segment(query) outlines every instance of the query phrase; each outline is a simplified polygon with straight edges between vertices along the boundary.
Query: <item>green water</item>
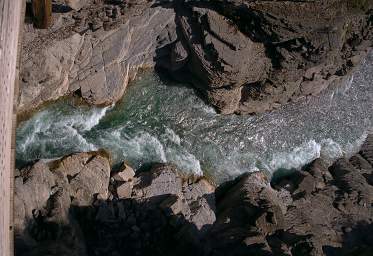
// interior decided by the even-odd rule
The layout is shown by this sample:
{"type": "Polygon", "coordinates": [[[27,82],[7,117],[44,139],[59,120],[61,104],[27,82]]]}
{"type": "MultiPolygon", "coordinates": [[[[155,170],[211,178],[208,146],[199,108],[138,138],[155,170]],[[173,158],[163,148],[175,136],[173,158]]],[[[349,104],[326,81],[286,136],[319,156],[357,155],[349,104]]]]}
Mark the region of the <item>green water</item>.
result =
{"type": "Polygon", "coordinates": [[[37,159],[51,159],[75,152],[88,151],[104,148],[112,154],[114,163],[125,161],[137,169],[155,162],[170,162],[176,164],[182,171],[198,174],[209,173],[218,183],[248,171],[265,170],[272,173],[281,168],[289,169],[298,168],[320,156],[329,161],[354,152],[362,142],[373,122],[373,55],[371,54],[360,70],[348,81],[316,97],[285,106],[278,110],[256,116],[226,116],[217,114],[214,109],[206,105],[189,86],[168,81],[163,81],[153,72],[141,73],[128,89],[122,101],[114,106],[105,108],[89,107],[74,104],[72,100],[59,101],[45,108],[20,125],[17,131],[17,161],[19,165],[37,159]]]}

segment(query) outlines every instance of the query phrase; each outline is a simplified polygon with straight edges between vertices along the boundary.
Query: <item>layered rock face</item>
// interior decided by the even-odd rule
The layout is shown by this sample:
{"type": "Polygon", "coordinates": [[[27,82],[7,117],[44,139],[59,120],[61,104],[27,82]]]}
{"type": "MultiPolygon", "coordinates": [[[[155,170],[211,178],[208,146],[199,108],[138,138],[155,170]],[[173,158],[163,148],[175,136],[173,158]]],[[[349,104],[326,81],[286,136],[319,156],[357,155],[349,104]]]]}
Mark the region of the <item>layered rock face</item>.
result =
{"type": "Polygon", "coordinates": [[[163,45],[156,40],[162,38],[164,44],[173,41],[168,37],[167,28],[174,26],[174,14],[172,10],[159,7],[150,8],[151,4],[146,1],[138,1],[117,3],[113,1],[95,1],[99,3],[85,4],[81,1],[69,1],[71,6],[80,10],[66,10],[67,6],[63,4],[57,5],[54,15],[54,26],[48,30],[36,30],[29,24],[25,24],[20,79],[20,93],[18,101],[18,112],[21,114],[37,108],[46,102],[54,100],[66,95],[76,94],[80,96],[88,103],[94,105],[111,105],[121,98],[130,80],[134,79],[139,68],[154,67],[155,50],[163,45]]]}
{"type": "Polygon", "coordinates": [[[287,102],[319,93],[334,81],[346,75],[360,60],[368,46],[372,46],[373,34],[372,13],[372,1],[348,1],[340,0],[318,1],[196,1],[174,1],[170,6],[175,9],[178,32],[178,41],[172,43],[160,56],[160,65],[174,73],[181,80],[189,79],[205,96],[210,103],[223,113],[237,113],[241,114],[261,112],[275,108],[287,102]]]}
{"type": "Polygon", "coordinates": [[[20,115],[40,106],[44,103],[66,95],[77,94],[90,104],[105,105],[114,103],[121,98],[130,80],[134,78],[138,69],[157,66],[167,69],[183,82],[190,82],[200,90],[209,103],[225,114],[234,113],[242,114],[263,112],[278,107],[287,102],[319,93],[331,83],[347,75],[366,53],[368,47],[372,45],[373,17],[372,2],[363,0],[273,1],[180,1],[110,1],[99,0],[71,1],[56,1],[54,8],[54,26],[47,30],[38,30],[25,23],[21,69],[20,97],[17,104],[20,115]]]}
{"type": "Polygon", "coordinates": [[[358,154],[349,159],[340,159],[329,167],[319,158],[301,171],[278,177],[271,182],[262,172],[246,174],[216,188],[204,178],[188,177],[178,172],[173,166],[162,164],[154,165],[150,171],[135,174],[127,164],[117,171],[110,171],[110,159],[101,152],[75,154],[56,161],[46,163],[40,161],[16,174],[15,213],[16,255],[371,255],[373,240],[373,207],[373,136],[369,136],[358,154]]]}

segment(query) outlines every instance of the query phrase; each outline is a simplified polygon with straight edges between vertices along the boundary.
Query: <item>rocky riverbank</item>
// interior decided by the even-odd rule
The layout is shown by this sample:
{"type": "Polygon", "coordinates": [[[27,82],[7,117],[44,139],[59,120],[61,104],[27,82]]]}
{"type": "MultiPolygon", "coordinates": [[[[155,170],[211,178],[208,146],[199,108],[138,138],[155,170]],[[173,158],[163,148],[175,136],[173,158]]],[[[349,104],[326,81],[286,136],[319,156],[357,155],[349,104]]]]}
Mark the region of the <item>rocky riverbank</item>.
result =
{"type": "Polygon", "coordinates": [[[287,102],[319,93],[335,81],[350,73],[351,69],[358,64],[373,40],[372,1],[343,1],[339,0],[321,1],[175,1],[168,6],[176,11],[177,41],[170,44],[160,65],[173,72],[175,77],[192,82],[205,96],[210,103],[223,113],[237,113],[242,114],[262,112],[276,108],[287,102]]]}
{"type": "Polygon", "coordinates": [[[287,102],[318,93],[334,81],[345,77],[360,61],[372,44],[373,18],[371,1],[348,1],[342,0],[310,1],[156,1],[82,1],[74,0],[65,5],[63,1],[54,1],[54,26],[47,30],[34,29],[32,24],[25,24],[21,68],[20,95],[18,101],[18,112],[22,114],[63,96],[75,94],[83,98],[87,103],[95,105],[109,105],[118,101],[124,93],[129,81],[135,77],[138,69],[155,66],[165,69],[179,79],[189,82],[199,89],[205,99],[223,113],[256,113],[276,108],[287,102]]]}
{"type": "Polygon", "coordinates": [[[75,94],[79,96],[91,105],[109,105],[120,100],[129,82],[136,76],[138,69],[151,67],[155,65],[154,59],[156,49],[171,40],[165,32],[174,22],[174,14],[172,10],[159,7],[152,8],[150,3],[146,1],[133,1],[129,2],[113,1],[88,1],[78,10],[71,9],[60,1],[56,1],[54,16],[54,26],[46,30],[35,29],[31,24],[25,24],[21,64],[21,74],[20,93],[18,101],[18,114],[24,114],[39,107],[47,102],[55,100],[63,96],[75,94]]]}
{"type": "Polygon", "coordinates": [[[79,153],[54,161],[47,162],[41,161],[19,171],[15,178],[15,226],[17,255],[249,255],[370,255],[372,250],[373,182],[373,136],[369,135],[359,153],[348,159],[339,159],[329,168],[320,158],[299,171],[270,180],[261,172],[245,174],[216,188],[205,178],[184,176],[172,166],[163,164],[154,165],[151,170],[136,174],[127,164],[115,171],[110,170],[110,157],[103,152],[79,153]]]}
{"type": "MultiPolygon", "coordinates": [[[[17,255],[199,255],[203,256],[238,255],[370,255],[373,248],[373,136],[369,135],[358,154],[348,159],[339,159],[330,166],[319,158],[301,170],[277,173],[271,181],[264,172],[246,173],[233,180],[217,186],[204,177],[188,176],[170,164],[155,164],[149,169],[137,173],[126,164],[114,169],[109,155],[104,151],[76,153],[57,160],[39,160],[17,171],[15,175],[15,246],[17,255]]],[[[53,7],[54,26],[46,30],[38,30],[26,22],[22,49],[18,114],[25,114],[63,96],[76,95],[91,105],[111,105],[121,99],[130,80],[134,79],[139,69],[151,67],[166,72],[179,80],[187,81],[201,92],[201,96],[222,113],[251,114],[273,109],[286,103],[318,94],[333,82],[346,78],[366,54],[373,41],[373,7],[371,1],[320,0],[312,1],[237,1],[233,0],[195,1],[147,1],[55,0],[53,7]]],[[[233,133],[234,125],[221,134],[233,133]]],[[[70,122],[68,132],[78,129],[70,122]]]]}

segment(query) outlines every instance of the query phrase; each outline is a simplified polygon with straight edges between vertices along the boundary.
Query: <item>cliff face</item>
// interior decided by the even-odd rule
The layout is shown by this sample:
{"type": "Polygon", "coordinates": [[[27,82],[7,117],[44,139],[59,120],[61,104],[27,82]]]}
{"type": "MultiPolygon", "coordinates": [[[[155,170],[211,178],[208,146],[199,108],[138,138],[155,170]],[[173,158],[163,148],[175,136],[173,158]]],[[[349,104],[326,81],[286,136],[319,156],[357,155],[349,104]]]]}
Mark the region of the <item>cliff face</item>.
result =
{"type": "Polygon", "coordinates": [[[270,182],[263,173],[249,173],[216,188],[205,179],[185,176],[169,165],[154,165],[150,171],[136,174],[125,164],[119,171],[111,172],[108,157],[102,153],[80,153],[50,163],[39,162],[22,170],[16,175],[15,212],[16,250],[19,255],[185,255],[370,255],[372,249],[373,183],[373,137],[369,136],[358,154],[349,159],[338,159],[330,168],[319,159],[303,169],[270,182]]]}
{"type": "Polygon", "coordinates": [[[332,1],[175,1],[171,6],[175,9],[178,34],[178,41],[169,46],[169,54],[162,59],[161,66],[172,71],[180,79],[189,79],[205,96],[210,103],[223,113],[257,113],[275,108],[284,103],[308,96],[317,94],[324,89],[332,82],[348,74],[351,69],[358,64],[367,47],[372,45],[373,33],[372,14],[372,2],[361,1],[330,0],[332,1]]]}
{"type": "Polygon", "coordinates": [[[20,94],[18,102],[18,112],[21,114],[37,108],[46,102],[55,100],[63,96],[76,94],[83,98],[87,103],[94,105],[109,105],[118,101],[122,96],[130,80],[133,80],[140,68],[154,67],[155,50],[163,44],[156,39],[163,39],[164,43],[169,43],[171,39],[164,32],[166,28],[174,25],[174,14],[172,10],[166,9],[160,7],[150,8],[151,4],[145,1],[137,1],[131,5],[127,4],[104,3],[100,2],[83,5],[79,11],[70,9],[62,4],[56,6],[67,8],[54,13],[54,26],[47,30],[38,30],[33,28],[31,24],[25,24],[24,31],[25,36],[21,64],[21,73],[20,94]]]}
{"type": "MultiPolygon", "coordinates": [[[[373,139],[370,135],[359,153],[349,159],[340,159],[329,167],[319,159],[303,169],[270,182],[263,172],[249,173],[216,188],[206,178],[182,176],[175,167],[163,164],[154,166],[150,171],[135,174],[131,168],[125,165],[119,171],[111,169],[109,157],[103,152],[78,153],[55,161],[39,161],[17,172],[15,179],[15,226],[17,255],[288,255],[368,255],[372,251],[373,157],[373,139]]],[[[208,101],[223,113],[249,114],[270,110],[288,102],[319,93],[332,82],[346,76],[358,63],[372,44],[373,13],[371,1],[358,0],[354,1],[335,0],[319,1],[161,1],[156,3],[144,1],[72,1],[67,1],[74,10],[66,9],[61,3],[54,13],[55,25],[47,31],[34,30],[30,25],[25,25],[26,33],[23,45],[19,107],[21,114],[36,108],[47,102],[67,95],[76,94],[92,105],[107,105],[118,101],[139,68],[156,66],[167,70],[177,78],[189,81],[201,91],[208,101]]]]}
{"type": "Polygon", "coordinates": [[[72,10],[57,1],[53,12],[54,26],[47,30],[34,29],[31,24],[25,24],[21,71],[20,95],[18,106],[19,113],[24,113],[65,95],[77,94],[90,104],[105,105],[114,103],[121,98],[129,81],[134,78],[138,69],[157,66],[169,70],[176,78],[193,83],[209,102],[223,113],[256,113],[275,108],[287,102],[318,93],[334,81],[343,78],[355,66],[366,53],[367,48],[372,45],[372,1],[319,0],[319,1],[163,1],[156,2],[140,1],[121,2],[123,1],[68,1],[72,10]]]}

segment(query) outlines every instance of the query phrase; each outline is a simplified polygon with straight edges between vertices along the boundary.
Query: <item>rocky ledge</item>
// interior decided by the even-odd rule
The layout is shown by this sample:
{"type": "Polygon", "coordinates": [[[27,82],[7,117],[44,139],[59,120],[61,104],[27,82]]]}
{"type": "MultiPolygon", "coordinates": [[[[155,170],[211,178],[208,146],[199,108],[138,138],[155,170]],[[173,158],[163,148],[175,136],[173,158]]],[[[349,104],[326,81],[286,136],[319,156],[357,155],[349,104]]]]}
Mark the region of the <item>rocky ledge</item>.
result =
{"type": "Polygon", "coordinates": [[[177,78],[190,81],[198,88],[210,103],[223,113],[235,113],[242,114],[263,112],[278,107],[287,102],[319,93],[335,81],[350,73],[353,67],[359,64],[361,57],[365,56],[367,47],[372,46],[373,38],[373,2],[362,0],[347,1],[343,0],[268,1],[204,0],[170,1],[169,7],[175,9],[178,39],[159,55],[165,59],[159,61],[161,66],[171,71],[177,78]]]}
{"type": "Polygon", "coordinates": [[[129,82],[134,79],[139,69],[156,66],[154,60],[157,48],[172,41],[167,33],[174,24],[174,14],[172,10],[159,7],[151,7],[152,3],[145,0],[128,1],[70,0],[67,6],[63,0],[58,0],[53,4],[54,10],[53,15],[54,25],[46,30],[35,29],[32,24],[25,22],[24,29],[22,47],[19,96],[18,101],[18,114],[24,114],[41,106],[47,102],[52,101],[64,96],[76,94],[90,105],[110,105],[121,99],[129,82]]]}
{"type": "Polygon", "coordinates": [[[245,174],[216,188],[205,178],[184,176],[171,165],[161,164],[154,165],[151,170],[135,174],[133,170],[125,164],[117,171],[110,170],[110,158],[103,152],[79,153],[54,161],[39,161],[17,173],[15,179],[15,227],[17,255],[294,255],[371,255],[373,240],[373,137],[369,135],[360,152],[349,159],[339,159],[329,167],[319,158],[302,170],[276,177],[271,183],[262,172],[245,174]]]}
{"type": "Polygon", "coordinates": [[[179,0],[175,1],[117,0],[55,0],[53,11],[54,25],[46,30],[35,29],[30,23],[25,23],[20,79],[20,95],[18,101],[18,112],[22,114],[63,96],[77,94],[90,104],[105,105],[114,103],[121,98],[130,80],[134,78],[138,69],[156,66],[166,70],[179,80],[191,82],[202,94],[204,98],[221,112],[242,114],[263,112],[278,107],[286,102],[317,94],[333,82],[344,78],[360,62],[373,42],[373,14],[372,1],[362,0],[248,1],[223,0],[205,1],[179,0]]]}

